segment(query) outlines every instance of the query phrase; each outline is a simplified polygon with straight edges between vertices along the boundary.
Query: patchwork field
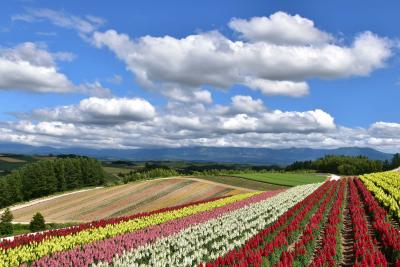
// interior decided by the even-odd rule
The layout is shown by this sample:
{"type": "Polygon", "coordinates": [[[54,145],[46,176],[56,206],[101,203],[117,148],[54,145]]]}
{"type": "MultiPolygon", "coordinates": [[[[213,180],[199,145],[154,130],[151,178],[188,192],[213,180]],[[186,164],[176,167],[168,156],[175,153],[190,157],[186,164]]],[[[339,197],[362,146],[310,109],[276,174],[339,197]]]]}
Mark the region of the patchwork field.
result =
{"type": "Polygon", "coordinates": [[[0,161],[3,161],[13,163],[18,163],[27,162],[24,160],[19,159],[6,156],[0,155],[0,161]]]}
{"type": "Polygon", "coordinates": [[[267,183],[274,185],[287,186],[294,186],[306,184],[322,182],[326,180],[326,175],[322,174],[304,173],[277,173],[268,172],[264,173],[245,173],[235,174],[232,176],[242,177],[248,179],[262,182],[267,183]]]}
{"type": "Polygon", "coordinates": [[[89,191],[57,197],[43,202],[21,208],[13,211],[15,222],[29,222],[35,212],[41,212],[44,216],[47,222],[86,222],[100,219],[133,214],[138,212],[154,210],[167,207],[205,199],[237,194],[252,191],[213,182],[192,178],[166,178],[105,188],[94,189],[89,191]]]}

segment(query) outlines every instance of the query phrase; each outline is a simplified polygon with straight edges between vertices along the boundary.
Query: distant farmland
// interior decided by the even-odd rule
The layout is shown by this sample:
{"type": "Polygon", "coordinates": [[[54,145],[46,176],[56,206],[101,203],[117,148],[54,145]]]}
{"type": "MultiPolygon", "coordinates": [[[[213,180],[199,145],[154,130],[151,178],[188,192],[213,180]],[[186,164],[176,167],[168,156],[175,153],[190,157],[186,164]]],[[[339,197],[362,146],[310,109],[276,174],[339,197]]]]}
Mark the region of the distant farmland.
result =
{"type": "Polygon", "coordinates": [[[70,195],[62,196],[13,211],[15,222],[29,222],[35,212],[42,212],[47,222],[86,222],[99,219],[133,214],[142,211],[148,211],[205,199],[248,192],[249,190],[237,188],[198,179],[182,178],[173,178],[171,179],[160,179],[104,188],[95,189],[70,195]]]}
{"type": "Polygon", "coordinates": [[[234,174],[234,176],[241,177],[252,180],[266,183],[274,185],[285,186],[296,186],[306,184],[322,182],[326,179],[326,175],[321,175],[310,173],[311,174],[305,173],[279,173],[267,172],[265,173],[246,173],[234,174]]]}

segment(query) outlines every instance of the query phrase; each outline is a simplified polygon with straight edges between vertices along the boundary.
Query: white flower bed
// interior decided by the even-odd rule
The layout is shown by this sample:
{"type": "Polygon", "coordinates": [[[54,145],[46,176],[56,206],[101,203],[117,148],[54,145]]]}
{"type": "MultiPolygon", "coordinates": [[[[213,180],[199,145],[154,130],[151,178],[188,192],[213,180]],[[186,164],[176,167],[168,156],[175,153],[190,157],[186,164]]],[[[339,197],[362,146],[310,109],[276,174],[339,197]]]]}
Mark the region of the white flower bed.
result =
{"type": "MultiPolygon", "coordinates": [[[[243,245],[248,239],[260,231],[297,203],[309,195],[322,184],[309,184],[295,187],[268,199],[225,214],[217,218],[202,224],[194,225],[174,235],[158,239],[156,242],[139,247],[120,256],[115,257],[111,266],[185,266],[196,266],[202,261],[218,258],[235,247],[243,245]]],[[[99,263],[94,266],[110,266],[108,263],[99,263]]]]}

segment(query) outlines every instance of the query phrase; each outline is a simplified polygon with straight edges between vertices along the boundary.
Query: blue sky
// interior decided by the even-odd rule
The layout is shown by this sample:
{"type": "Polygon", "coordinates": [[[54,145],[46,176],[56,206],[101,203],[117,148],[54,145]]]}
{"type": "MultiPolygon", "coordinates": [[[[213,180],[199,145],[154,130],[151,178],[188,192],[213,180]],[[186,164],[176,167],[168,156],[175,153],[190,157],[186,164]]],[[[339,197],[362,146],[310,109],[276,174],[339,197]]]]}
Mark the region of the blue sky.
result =
{"type": "Polygon", "coordinates": [[[96,1],[34,1],[4,1],[0,14],[0,141],[59,146],[67,145],[101,147],[188,146],[192,145],[284,147],[288,146],[313,147],[368,146],[387,151],[398,151],[400,147],[400,111],[396,107],[400,97],[400,82],[398,49],[400,30],[397,26],[400,4],[396,1],[386,1],[384,5],[379,1],[226,1],[126,1],[117,5],[96,1]],[[208,50],[210,44],[215,45],[212,51],[208,50]],[[355,48],[358,39],[360,46],[355,48]]]}

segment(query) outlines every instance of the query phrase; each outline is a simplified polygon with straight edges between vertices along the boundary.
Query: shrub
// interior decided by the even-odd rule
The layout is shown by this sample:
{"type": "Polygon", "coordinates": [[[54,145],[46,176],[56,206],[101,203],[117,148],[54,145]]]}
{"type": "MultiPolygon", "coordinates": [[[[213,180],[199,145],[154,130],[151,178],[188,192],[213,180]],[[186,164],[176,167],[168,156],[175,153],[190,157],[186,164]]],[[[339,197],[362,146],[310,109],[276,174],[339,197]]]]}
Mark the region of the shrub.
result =
{"type": "Polygon", "coordinates": [[[2,215],[0,219],[0,234],[3,235],[11,235],[13,232],[13,226],[12,224],[13,216],[9,208],[7,208],[2,215]]]}
{"type": "Polygon", "coordinates": [[[30,230],[33,232],[44,230],[45,230],[45,222],[44,218],[42,214],[38,212],[33,217],[30,223],[30,230]]]}

